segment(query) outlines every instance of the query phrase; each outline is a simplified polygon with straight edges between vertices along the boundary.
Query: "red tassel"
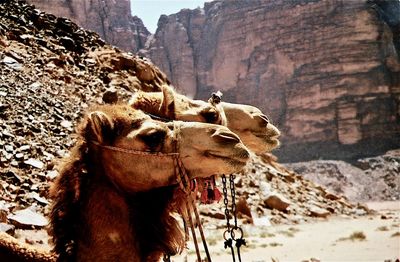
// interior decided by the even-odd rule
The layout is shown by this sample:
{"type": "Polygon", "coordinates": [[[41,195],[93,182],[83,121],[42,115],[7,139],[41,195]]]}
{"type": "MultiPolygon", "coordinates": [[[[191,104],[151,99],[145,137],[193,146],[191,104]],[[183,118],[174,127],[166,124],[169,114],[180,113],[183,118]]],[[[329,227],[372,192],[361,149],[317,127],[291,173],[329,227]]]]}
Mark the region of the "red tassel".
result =
{"type": "Polygon", "coordinates": [[[221,192],[220,191],[217,187],[214,187],[214,201],[220,202],[219,201],[221,200],[222,196],[221,192]]]}
{"type": "Polygon", "coordinates": [[[213,177],[202,179],[202,186],[201,191],[200,202],[203,204],[210,204],[216,201],[219,202],[222,197],[222,195],[218,188],[216,186],[214,175],[213,177]]]}
{"type": "Polygon", "coordinates": [[[200,202],[203,204],[206,204],[208,200],[208,195],[207,188],[204,188],[204,189],[201,194],[200,202]]]}

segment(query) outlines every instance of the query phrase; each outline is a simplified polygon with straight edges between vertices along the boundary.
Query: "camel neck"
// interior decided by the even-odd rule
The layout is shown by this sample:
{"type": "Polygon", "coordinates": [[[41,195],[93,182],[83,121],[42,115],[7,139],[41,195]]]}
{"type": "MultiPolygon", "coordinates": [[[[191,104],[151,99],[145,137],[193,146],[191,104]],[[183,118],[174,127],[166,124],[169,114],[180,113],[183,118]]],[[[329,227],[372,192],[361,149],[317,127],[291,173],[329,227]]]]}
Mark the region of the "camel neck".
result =
{"type": "Polygon", "coordinates": [[[77,242],[77,261],[158,261],[164,253],[172,254],[179,253],[184,244],[183,234],[176,220],[170,215],[171,209],[171,203],[175,187],[162,187],[145,192],[130,194],[123,194],[116,190],[112,184],[103,176],[96,174],[87,191],[87,196],[82,199],[84,213],[80,215],[82,223],[77,242]]]}
{"type": "Polygon", "coordinates": [[[87,190],[87,197],[83,199],[83,204],[81,218],[82,223],[80,232],[78,233],[77,248],[77,261],[140,261],[137,242],[133,233],[130,221],[129,207],[124,197],[117,191],[104,179],[97,177],[87,190]]]}

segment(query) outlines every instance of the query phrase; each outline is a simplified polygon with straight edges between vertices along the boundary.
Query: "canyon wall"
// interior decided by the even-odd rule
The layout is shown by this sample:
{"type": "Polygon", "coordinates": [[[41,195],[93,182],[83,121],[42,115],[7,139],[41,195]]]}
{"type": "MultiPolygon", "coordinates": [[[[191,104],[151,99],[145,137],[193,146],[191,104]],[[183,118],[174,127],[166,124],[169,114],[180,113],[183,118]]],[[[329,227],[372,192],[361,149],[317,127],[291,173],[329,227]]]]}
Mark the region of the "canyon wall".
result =
{"type": "Polygon", "coordinates": [[[250,104],[257,106],[270,115],[273,122],[279,126],[283,134],[283,145],[277,153],[282,161],[293,161],[320,158],[350,158],[379,153],[390,148],[400,147],[400,122],[399,118],[400,92],[399,35],[400,21],[400,1],[367,1],[308,0],[288,1],[284,0],[254,1],[216,1],[205,4],[204,9],[183,10],[178,13],[160,18],[156,34],[141,53],[148,57],[166,73],[177,88],[187,94],[202,99],[207,99],[212,91],[222,90],[226,101],[250,104]]]}
{"type": "Polygon", "coordinates": [[[56,0],[27,0],[28,3],[33,4],[37,8],[55,15],[69,18],[84,28],[97,32],[105,41],[121,48],[126,51],[131,51],[135,52],[144,47],[145,42],[150,35],[150,33],[143,24],[140,18],[131,15],[130,0],[56,0]]]}

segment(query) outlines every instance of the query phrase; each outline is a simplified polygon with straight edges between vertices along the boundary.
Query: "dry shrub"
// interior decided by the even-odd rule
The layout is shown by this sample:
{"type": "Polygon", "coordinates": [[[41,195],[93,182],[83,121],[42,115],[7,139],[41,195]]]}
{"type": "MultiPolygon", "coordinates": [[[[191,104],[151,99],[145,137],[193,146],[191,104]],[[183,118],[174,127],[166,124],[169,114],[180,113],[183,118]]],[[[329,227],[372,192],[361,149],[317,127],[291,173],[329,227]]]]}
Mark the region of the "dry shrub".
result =
{"type": "Polygon", "coordinates": [[[397,233],[394,233],[390,236],[393,237],[400,237],[400,232],[395,232],[397,233]]]}
{"type": "Polygon", "coordinates": [[[283,246],[283,244],[275,242],[271,242],[273,243],[270,243],[271,248],[272,247],[283,246]]]}
{"type": "Polygon", "coordinates": [[[356,231],[352,233],[349,237],[340,238],[336,241],[344,241],[348,240],[355,241],[362,241],[366,240],[366,235],[361,231],[356,231]]]}
{"type": "Polygon", "coordinates": [[[377,231],[389,231],[389,228],[386,226],[381,226],[377,228],[377,231]]]}

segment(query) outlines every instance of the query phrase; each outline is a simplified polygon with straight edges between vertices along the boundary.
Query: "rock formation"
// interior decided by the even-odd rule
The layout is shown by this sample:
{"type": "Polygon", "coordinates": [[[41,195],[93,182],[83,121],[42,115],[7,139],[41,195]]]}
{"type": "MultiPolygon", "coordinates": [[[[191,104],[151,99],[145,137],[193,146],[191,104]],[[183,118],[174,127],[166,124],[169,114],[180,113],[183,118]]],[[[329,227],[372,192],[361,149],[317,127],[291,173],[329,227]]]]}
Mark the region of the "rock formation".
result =
{"type": "Polygon", "coordinates": [[[55,15],[69,18],[84,28],[97,32],[105,41],[126,51],[131,51],[136,52],[143,47],[150,33],[143,24],[140,18],[131,15],[130,0],[121,0],[117,1],[107,0],[82,0],[62,0],[58,1],[46,0],[27,0],[28,3],[33,4],[38,8],[44,11],[51,13],[55,15]]]}
{"type": "Polygon", "coordinates": [[[349,163],[338,160],[316,160],[305,162],[286,164],[288,168],[293,170],[302,175],[303,178],[310,180],[327,188],[329,191],[339,195],[344,195],[352,201],[364,202],[369,201],[379,201],[384,200],[389,201],[400,200],[400,179],[397,177],[400,172],[400,150],[391,150],[380,156],[367,158],[359,159],[353,163],[349,163]]]}
{"type": "Polygon", "coordinates": [[[278,155],[282,161],[291,161],[321,158],[337,158],[342,159],[375,154],[389,148],[400,147],[400,65],[399,60],[400,32],[400,1],[336,1],[332,0],[264,1],[227,1],[219,0],[204,4],[204,9],[183,10],[176,14],[160,17],[157,32],[140,53],[148,57],[168,75],[174,85],[187,94],[202,99],[206,98],[212,90],[222,90],[227,101],[252,104],[271,114],[273,120],[283,132],[283,145],[278,155]]]}

